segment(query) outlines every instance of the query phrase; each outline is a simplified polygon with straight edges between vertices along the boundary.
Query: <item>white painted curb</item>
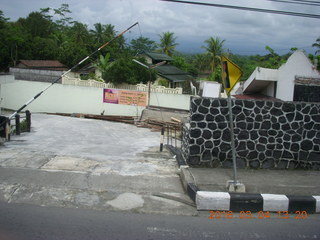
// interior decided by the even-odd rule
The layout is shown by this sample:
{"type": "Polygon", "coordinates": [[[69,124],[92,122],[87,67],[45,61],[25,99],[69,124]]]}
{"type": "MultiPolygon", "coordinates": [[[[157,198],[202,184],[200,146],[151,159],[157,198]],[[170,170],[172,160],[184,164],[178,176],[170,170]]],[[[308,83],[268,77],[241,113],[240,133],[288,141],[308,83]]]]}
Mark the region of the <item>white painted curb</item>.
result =
{"type": "MultiPolygon", "coordinates": [[[[291,209],[302,204],[303,206],[310,204],[314,207],[311,208],[314,209],[314,213],[320,213],[320,196],[306,196],[309,200],[301,203],[303,197],[299,196],[289,196],[278,194],[257,194],[262,197],[263,201],[263,206],[259,211],[268,211],[272,212],[283,211],[290,211],[289,207],[291,206],[291,209]],[[313,197],[315,200],[310,203],[310,201],[313,197]],[[297,203],[295,201],[301,201],[297,203]],[[297,204],[296,206],[293,204],[297,204]]],[[[201,191],[197,191],[196,196],[196,202],[197,210],[210,210],[231,211],[233,210],[229,207],[233,204],[241,204],[238,199],[232,202],[231,195],[227,192],[215,192],[201,191]]],[[[255,204],[255,199],[251,199],[252,203],[255,204]]],[[[241,196],[246,196],[245,193],[241,196]]]]}

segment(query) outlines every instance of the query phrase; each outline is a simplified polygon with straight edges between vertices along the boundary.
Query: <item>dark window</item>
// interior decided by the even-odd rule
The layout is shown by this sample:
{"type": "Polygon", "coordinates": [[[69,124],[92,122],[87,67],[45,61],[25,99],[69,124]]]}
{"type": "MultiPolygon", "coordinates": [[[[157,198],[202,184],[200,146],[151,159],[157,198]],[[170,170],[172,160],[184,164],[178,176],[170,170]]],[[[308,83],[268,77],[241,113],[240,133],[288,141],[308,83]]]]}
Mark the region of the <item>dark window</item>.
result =
{"type": "Polygon", "coordinates": [[[320,86],[313,86],[299,85],[295,85],[294,90],[294,97],[293,101],[297,101],[312,102],[320,102],[320,86]]]}
{"type": "Polygon", "coordinates": [[[274,82],[274,92],[273,97],[275,97],[276,99],[277,87],[277,82],[274,82]]]}

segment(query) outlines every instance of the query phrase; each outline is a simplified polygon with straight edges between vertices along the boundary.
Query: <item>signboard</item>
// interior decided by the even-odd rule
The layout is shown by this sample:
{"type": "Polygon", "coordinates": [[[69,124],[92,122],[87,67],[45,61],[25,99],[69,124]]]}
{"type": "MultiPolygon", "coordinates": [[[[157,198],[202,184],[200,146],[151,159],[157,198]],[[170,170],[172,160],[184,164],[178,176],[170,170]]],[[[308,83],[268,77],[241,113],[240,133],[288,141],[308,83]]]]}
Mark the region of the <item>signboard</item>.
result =
{"type": "Polygon", "coordinates": [[[103,96],[103,102],[105,103],[109,103],[118,104],[119,100],[118,99],[118,90],[116,89],[104,89],[103,96]]]}
{"type": "Polygon", "coordinates": [[[111,89],[104,89],[103,92],[103,102],[106,103],[118,104],[129,105],[142,106],[146,106],[147,104],[147,94],[146,92],[134,91],[125,90],[111,89]]]}
{"type": "Polygon", "coordinates": [[[239,66],[238,66],[226,57],[224,56],[221,57],[222,65],[222,83],[227,92],[228,96],[229,95],[233,88],[240,79],[241,75],[242,77],[242,72],[239,66]]]}
{"type": "Polygon", "coordinates": [[[201,97],[205,97],[218,98],[220,97],[221,89],[221,84],[216,82],[210,81],[201,81],[200,84],[200,91],[201,91],[202,88],[202,95],[201,92],[200,92],[201,96],[201,97]]]}

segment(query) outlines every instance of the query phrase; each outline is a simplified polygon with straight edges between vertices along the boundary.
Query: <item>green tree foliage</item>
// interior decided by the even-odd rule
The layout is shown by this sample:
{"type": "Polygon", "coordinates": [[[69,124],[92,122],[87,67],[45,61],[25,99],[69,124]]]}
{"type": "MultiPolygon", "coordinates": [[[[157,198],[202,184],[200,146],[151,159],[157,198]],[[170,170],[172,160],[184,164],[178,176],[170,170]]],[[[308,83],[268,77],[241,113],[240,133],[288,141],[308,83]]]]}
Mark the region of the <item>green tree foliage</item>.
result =
{"type": "Polygon", "coordinates": [[[29,14],[27,18],[21,18],[18,20],[18,24],[19,22],[27,35],[28,34],[31,38],[35,37],[48,38],[53,32],[53,26],[52,22],[45,17],[42,13],[38,12],[33,12],[29,14]]]}
{"type": "Polygon", "coordinates": [[[59,26],[67,26],[72,23],[72,18],[68,16],[66,16],[72,12],[69,9],[69,5],[67,4],[61,4],[61,7],[57,9],[53,9],[56,16],[58,16],[58,18],[55,23],[59,26]]]}
{"type": "MultiPolygon", "coordinates": [[[[0,13],[0,34],[1,38],[0,45],[0,66],[1,70],[8,70],[9,66],[14,66],[19,59],[46,60],[58,60],[69,67],[76,65],[81,60],[110,40],[114,38],[117,34],[113,25],[97,23],[90,30],[86,24],[72,20],[68,4],[63,4],[58,8],[43,8],[36,12],[32,12],[25,18],[21,18],[14,22],[9,22],[1,10],[0,13]]],[[[125,38],[122,36],[109,43],[108,46],[100,51],[101,56],[94,56],[89,61],[98,67],[102,73],[103,80],[117,83],[134,83],[146,82],[155,80],[155,72],[152,70],[145,69],[132,61],[133,56],[125,46],[125,38]]],[[[136,48],[144,48],[148,50],[154,50],[156,46],[155,42],[145,38],[141,38],[136,41],[132,41],[132,49],[136,48]]]]}
{"type": "Polygon", "coordinates": [[[69,33],[72,41],[73,41],[81,45],[83,45],[85,46],[90,43],[89,38],[89,33],[87,25],[79,22],[74,22],[73,26],[70,29],[69,33]]]}
{"type": "Polygon", "coordinates": [[[264,62],[262,67],[277,69],[278,68],[287,61],[283,58],[281,56],[276,53],[275,52],[271,47],[267,46],[264,48],[270,53],[265,56],[264,62]]]}
{"type": "Polygon", "coordinates": [[[225,41],[226,40],[222,40],[218,37],[213,38],[213,37],[208,38],[210,39],[205,40],[206,46],[203,46],[204,50],[205,49],[209,59],[211,74],[208,79],[208,80],[220,82],[221,76],[221,56],[224,52],[223,45],[225,41]]]}
{"type": "Polygon", "coordinates": [[[42,60],[52,59],[56,59],[57,57],[57,50],[56,52],[57,47],[56,43],[53,39],[49,39],[38,37],[34,37],[32,43],[31,42],[30,47],[32,50],[32,54],[38,57],[37,58],[37,59],[42,60]]]}
{"type": "Polygon", "coordinates": [[[0,10],[0,69],[4,69],[6,66],[6,62],[9,62],[10,60],[10,51],[8,51],[8,47],[10,49],[11,47],[9,42],[10,34],[9,35],[7,31],[8,29],[8,22],[6,22],[10,19],[4,17],[3,11],[0,10]]]}
{"type": "Polygon", "coordinates": [[[11,66],[15,65],[18,59],[56,59],[58,54],[56,50],[57,46],[52,37],[55,31],[54,23],[46,16],[40,12],[32,12],[25,18],[21,18],[14,22],[4,22],[4,26],[0,31],[2,45],[5,46],[0,57],[1,66],[1,70],[7,70],[11,66]]]}
{"type": "Polygon", "coordinates": [[[84,48],[82,44],[80,44],[76,45],[75,42],[71,41],[69,42],[65,42],[62,46],[61,44],[59,53],[58,57],[58,60],[63,63],[70,67],[71,67],[78,63],[78,62],[89,54],[89,51],[85,48],[84,48]]]}
{"type": "Polygon", "coordinates": [[[180,56],[173,56],[173,60],[174,59],[171,63],[171,64],[184,71],[188,73],[193,76],[197,76],[198,74],[198,70],[193,64],[189,63],[186,57],[180,56]]]}
{"type": "Polygon", "coordinates": [[[152,52],[156,50],[157,46],[155,41],[148,39],[150,38],[142,37],[142,36],[136,39],[132,39],[130,43],[130,50],[131,50],[133,54],[139,54],[143,52],[152,52]]]}
{"type": "Polygon", "coordinates": [[[6,23],[9,19],[4,17],[3,11],[1,9],[0,11],[0,29],[4,28],[6,23]]]}
{"type": "Polygon", "coordinates": [[[60,29],[73,23],[72,20],[72,18],[67,15],[72,13],[69,9],[69,5],[67,4],[61,4],[60,8],[54,9],[53,9],[49,7],[40,9],[40,13],[48,20],[53,22],[53,19],[55,19],[54,23],[56,24],[56,27],[60,28],[60,29]],[[54,15],[54,16],[50,14],[53,13],[54,15]]]}
{"type": "Polygon", "coordinates": [[[318,71],[320,71],[320,55],[316,55],[310,54],[308,56],[311,62],[315,65],[316,65],[318,71]]]}
{"type": "Polygon", "coordinates": [[[230,59],[234,61],[241,69],[243,72],[243,74],[241,78],[241,82],[247,80],[257,66],[261,67],[274,69],[278,69],[281,65],[285,63],[292,53],[294,51],[298,49],[294,48],[291,48],[291,52],[288,52],[288,53],[281,56],[276,53],[271,47],[267,46],[265,48],[269,53],[265,55],[261,56],[262,55],[244,56],[231,54],[230,59]]]}
{"type": "Polygon", "coordinates": [[[311,46],[317,48],[316,53],[315,51],[316,56],[318,54],[320,54],[320,37],[318,38],[317,38],[316,42],[311,46]]]}
{"type": "Polygon", "coordinates": [[[195,67],[196,68],[197,68],[199,72],[204,72],[208,70],[210,70],[210,56],[207,54],[195,54],[193,58],[192,63],[195,67]]]}
{"type": "MultiPolygon", "coordinates": [[[[102,43],[106,42],[107,38],[110,39],[111,39],[111,35],[110,37],[106,32],[106,26],[100,23],[96,23],[95,25],[94,23],[94,29],[90,31],[93,36],[93,40],[98,44],[104,44],[102,43]]],[[[113,27],[112,25],[112,32],[114,32],[113,27]]],[[[113,33],[112,34],[113,36],[113,33]]]]}
{"type": "Polygon", "coordinates": [[[244,81],[247,80],[252,73],[258,65],[257,59],[252,56],[248,56],[236,55],[232,54],[228,57],[230,57],[230,59],[240,67],[243,73],[242,77],[241,77],[240,81],[244,81]]]}
{"type": "Polygon", "coordinates": [[[101,55],[100,56],[98,62],[93,66],[95,67],[100,71],[102,75],[102,79],[105,81],[107,81],[107,71],[112,67],[113,63],[111,62],[110,61],[110,53],[107,53],[105,56],[101,55]]]}
{"type": "MultiPolygon", "coordinates": [[[[88,29],[88,26],[80,22],[72,21],[68,4],[63,4],[58,8],[43,8],[36,12],[32,12],[25,18],[20,18],[15,22],[8,22],[9,19],[5,18],[4,14],[0,10],[0,33],[1,39],[0,43],[1,47],[0,53],[0,70],[7,70],[10,66],[14,66],[19,59],[48,59],[46,60],[55,59],[60,61],[70,68],[90,53],[95,50],[103,44],[117,35],[113,25],[109,24],[103,25],[99,23],[95,24],[92,30],[88,29]]],[[[116,58],[116,56],[124,46],[125,41],[123,37],[119,37],[109,45],[107,49],[103,49],[101,52],[104,56],[107,52],[111,53],[112,58],[116,58]]]]}
{"type": "MultiPolygon", "coordinates": [[[[111,82],[116,84],[120,84],[125,83],[134,84],[152,82],[156,79],[156,75],[154,69],[148,69],[132,61],[132,57],[129,53],[125,53],[113,62],[112,66],[106,71],[106,82],[111,82]]],[[[143,58],[138,58],[137,60],[143,63],[146,63],[143,58]]]]}
{"type": "MultiPolygon", "coordinates": [[[[94,23],[94,29],[90,30],[91,36],[92,34],[92,39],[95,47],[98,47],[105,43],[109,41],[116,36],[116,32],[113,25],[110,24],[104,25],[100,23],[96,23],[95,25],[94,23]]],[[[118,43],[117,42],[118,46],[123,44],[123,39],[119,40],[120,39],[117,39],[118,43]]]]}
{"type": "Polygon", "coordinates": [[[29,41],[29,37],[26,32],[23,28],[20,23],[16,22],[8,22],[9,19],[4,17],[4,16],[1,10],[0,17],[0,70],[7,70],[11,63],[15,63],[18,59],[19,55],[24,55],[22,56],[30,55],[31,51],[28,45],[29,41]]]}
{"type": "Polygon", "coordinates": [[[223,45],[225,41],[226,40],[222,40],[218,37],[215,38],[211,37],[209,39],[205,40],[206,46],[203,46],[209,56],[210,60],[211,71],[214,72],[216,67],[220,66],[220,61],[221,61],[220,57],[224,52],[223,45]]]}
{"type": "MultiPolygon", "coordinates": [[[[71,11],[68,4],[63,4],[58,8],[43,8],[38,11],[32,12],[25,18],[20,18],[16,21],[10,21],[0,9],[0,71],[7,71],[9,67],[14,66],[19,59],[29,59],[58,60],[70,68],[98,48],[115,37],[117,33],[114,25],[97,23],[91,29],[85,24],[75,21],[71,17],[71,11]]],[[[131,40],[129,46],[125,46],[125,38],[122,36],[113,41],[105,48],[100,51],[101,56],[94,56],[90,61],[103,69],[103,78],[114,83],[146,83],[155,80],[155,72],[144,68],[133,62],[132,58],[143,51],[153,51],[157,50],[174,58],[172,64],[195,77],[200,73],[211,71],[212,74],[209,79],[217,81],[221,73],[220,57],[223,52],[223,45],[225,41],[217,37],[211,37],[205,41],[205,47],[206,53],[200,54],[181,54],[176,51],[176,35],[172,32],[165,32],[160,35],[160,43],[158,44],[146,37],[141,37],[131,40]]],[[[280,56],[270,47],[266,45],[267,55],[242,56],[230,54],[230,58],[241,67],[244,73],[242,80],[246,80],[257,66],[272,68],[277,68],[287,60],[291,53],[280,56]]],[[[318,58],[318,70],[320,63],[319,49],[320,39],[319,37],[313,45],[316,49],[316,55],[309,54],[309,59],[315,63],[318,58]]]]}
{"type": "Polygon", "coordinates": [[[173,56],[175,49],[178,44],[176,41],[177,37],[175,37],[173,32],[165,32],[160,35],[159,34],[160,40],[158,52],[159,50],[159,52],[167,54],[169,56],[173,56]]]}
{"type": "Polygon", "coordinates": [[[216,66],[214,70],[208,78],[209,81],[213,81],[221,83],[221,78],[222,70],[221,65],[217,66],[216,66]]]}
{"type": "MultiPolygon", "coordinates": [[[[90,30],[91,39],[92,43],[91,46],[93,47],[92,50],[96,49],[103,45],[104,43],[108,42],[116,36],[117,34],[113,25],[109,24],[104,25],[100,23],[96,23],[95,25],[94,23],[94,29],[90,30]]],[[[120,37],[113,41],[108,45],[108,48],[105,48],[101,50],[102,54],[104,55],[108,52],[110,53],[112,58],[117,58],[117,56],[121,53],[124,48],[125,44],[125,40],[123,36],[120,36],[120,37]]]]}

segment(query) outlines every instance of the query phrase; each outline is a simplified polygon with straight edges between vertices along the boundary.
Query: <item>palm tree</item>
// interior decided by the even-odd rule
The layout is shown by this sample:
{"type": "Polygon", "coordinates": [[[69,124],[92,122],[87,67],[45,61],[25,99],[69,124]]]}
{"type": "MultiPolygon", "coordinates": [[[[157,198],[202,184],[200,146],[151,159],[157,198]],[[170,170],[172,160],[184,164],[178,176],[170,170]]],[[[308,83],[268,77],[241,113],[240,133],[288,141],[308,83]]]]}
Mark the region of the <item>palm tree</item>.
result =
{"type": "Polygon", "coordinates": [[[83,24],[79,22],[75,22],[72,28],[71,29],[73,37],[74,38],[72,39],[78,43],[84,43],[88,42],[89,36],[89,32],[86,24],[83,24]]]}
{"type": "Polygon", "coordinates": [[[208,67],[210,59],[209,59],[207,54],[197,54],[194,56],[193,63],[196,66],[200,72],[204,72],[204,71],[208,70],[208,67]]]}
{"type": "Polygon", "coordinates": [[[317,50],[316,50],[315,54],[316,54],[320,53],[320,37],[315,41],[317,42],[313,44],[312,47],[315,47],[319,49],[317,50]]]}
{"type": "Polygon", "coordinates": [[[172,56],[175,50],[175,47],[179,44],[175,43],[175,42],[177,38],[178,37],[174,37],[174,33],[172,32],[165,32],[161,34],[163,35],[159,35],[160,38],[160,42],[159,47],[160,47],[159,51],[168,55],[168,56],[172,56]]]}
{"type": "Polygon", "coordinates": [[[100,44],[104,42],[104,27],[101,23],[97,23],[95,24],[94,25],[94,30],[90,30],[90,32],[93,36],[96,42],[100,44]]]}
{"type": "Polygon", "coordinates": [[[98,43],[101,44],[113,38],[113,36],[114,38],[116,33],[114,29],[114,26],[110,24],[104,25],[100,23],[96,23],[95,25],[94,23],[94,29],[92,30],[90,30],[90,32],[93,36],[94,40],[98,43]]]}
{"type": "Polygon", "coordinates": [[[116,36],[116,30],[115,32],[114,27],[112,24],[108,24],[104,26],[104,33],[107,37],[111,39],[112,38],[116,36]]]}
{"type": "Polygon", "coordinates": [[[203,46],[204,49],[206,49],[207,53],[210,57],[210,63],[211,71],[214,72],[215,68],[219,66],[220,64],[220,57],[223,53],[223,44],[225,41],[226,40],[222,40],[218,37],[215,38],[211,37],[210,38],[204,41],[207,45],[208,46],[203,46]]]}
{"type": "MultiPolygon", "coordinates": [[[[117,34],[117,33],[114,28],[114,25],[110,24],[107,24],[105,25],[104,26],[105,43],[107,41],[109,41],[114,38],[117,34]]],[[[125,44],[125,39],[122,34],[122,36],[118,37],[112,44],[114,45],[112,46],[117,46],[117,48],[122,49],[124,48],[125,44]]]]}

